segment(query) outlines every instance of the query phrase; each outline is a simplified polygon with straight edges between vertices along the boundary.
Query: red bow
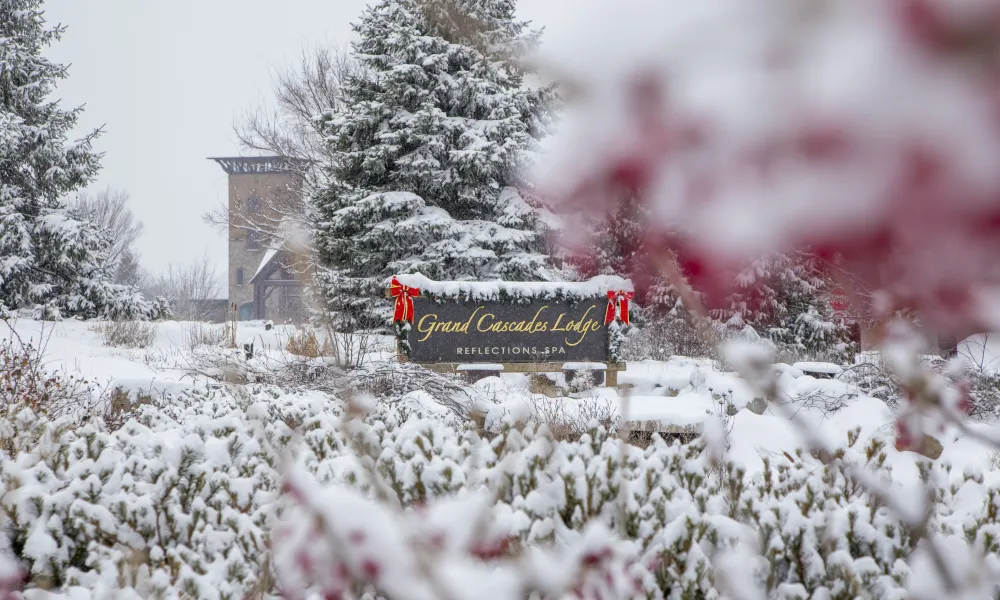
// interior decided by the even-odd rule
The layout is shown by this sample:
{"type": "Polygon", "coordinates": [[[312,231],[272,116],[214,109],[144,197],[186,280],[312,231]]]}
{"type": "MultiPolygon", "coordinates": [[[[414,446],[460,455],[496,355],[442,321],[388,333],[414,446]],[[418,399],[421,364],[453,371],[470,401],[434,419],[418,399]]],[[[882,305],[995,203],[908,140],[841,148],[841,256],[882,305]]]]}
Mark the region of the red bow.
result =
{"type": "Polygon", "coordinates": [[[620,314],[621,321],[626,325],[630,325],[629,316],[629,301],[634,298],[634,293],[630,291],[607,291],[608,300],[608,304],[605,317],[605,325],[611,322],[615,319],[616,313],[620,314]]]}
{"type": "Polygon", "coordinates": [[[414,314],[413,302],[412,297],[421,295],[420,289],[404,285],[399,282],[394,276],[390,284],[390,295],[395,298],[395,304],[393,322],[407,321],[412,323],[414,314]]]}

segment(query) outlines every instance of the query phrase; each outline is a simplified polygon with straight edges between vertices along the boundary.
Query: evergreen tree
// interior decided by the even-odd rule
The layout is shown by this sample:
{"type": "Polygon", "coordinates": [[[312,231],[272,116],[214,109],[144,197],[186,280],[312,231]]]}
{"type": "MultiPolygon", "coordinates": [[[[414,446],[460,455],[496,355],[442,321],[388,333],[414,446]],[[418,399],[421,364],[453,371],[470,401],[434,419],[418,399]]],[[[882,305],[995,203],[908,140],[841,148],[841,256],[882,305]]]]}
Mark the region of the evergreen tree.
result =
{"type": "Polygon", "coordinates": [[[680,353],[715,343],[714,336],[763,338],[796,355],[842,361],[850,353],[850,328],[834,318],[829,296],[833,284],[826,268],[816,257],[807,253],[773,254],[759,258],[719,279],[708,281],[689,270],[694,267],[670,248],[683,249],[683,232],[675,231],[656,241],[651,247],[669,252],[662,261],[675,260],[677,268],[693,287],[694,297],[707,304],[710,321],[704,322],[685,307],[678,290],[664,278],[646,243],[644,225],[648,218],[648,209],[633,196],[615,204],[614,212],[592,227],[587,238],[593,245],[573,262],[583,277],[601,274],[628,274],[637,290],[632,319],[638,327],[659,330],[660,339],[667,341],[680,353]],[[711,333],[713,338],[697,344],[695,338],[711,333]]]}
{"type": "Polygon", "coordinates": [[[438,280],[536,280],[552,278],[543,233],[546,213],[515,190],[519,168],[546,128],[549,89],[527,89],[521,72],[510,60],[538,41],[525,22],[515,20],[515,0],[379,0],[368,7],[355,28],[359,37],[352,50],[361,68],[345,82],[343,108],[325,117],[325,127],[332,150],[331,185],[314,199],[320,284],[329,310],[341,317],[340,328],[377,327],[386,324],[390,308],[382,298],[384,281],[393,274],[418,272],[438,280]]]}
{"type": "Polygon", "coordinates": [[[589,236],[594,246],[590,254],[593,262],[584,270],[593,274],[605,274],[625,276],[631,275],[634,284],[639,285],[635,280],[641,278],[645,284],[650,275],[649,258],[643,249],[643,223],[648,214],[648,209],[637,198],[632,197],[616,205],[615,210],[607,219],[597,225],[596,230],[589,236]]]}
{"type": "Polygon", "coordinates": [[[833,285],[823,264],[814,256],[807,253],[797,253],[792,255],[772,254],[755,260],[734,276],[732,292],[727,297],[723,308],[711,311],[712,317],[723,323],[730,334],[740,333],[749,325],[759,335],[796,354],[842,362],[851,352],[850,331],[847,325],[834,318],[829,296],[833,285]]]}
{"type": "Polygon", "coordinates": [[[62,315],[96,316],[108,312],[137,317],[148,307],[127,288],[113,285],[107,259],[110,243],[108,236],[89,221],[71,217],[63,200],[66,194],[87,184],[99,169],[99,155],[93,152],[90,145],[97,131],[74,143],[67,142],[67,137],[77,121],[81,108],[66,110],[50,97],[57,82],[67,76],[66,68],[43,57],[43,49],[59,38],[64,29],[45,25],[40,0],[0,0],[0,314],[27,307],[36,307],[43,317],[56,318],[62,315]]]}
{"type": "Polygon", "coordinates": [[[630,309],[632,326],[646,327],[650,295],[654,289],[659,289],[662,277],[657,271],[643,244],[643,222],[648,214],[648,208],[634,196],[629,196],[615,206],[613,211],[602,220],[591,223],[577,223],[574,227],[587,227],[588,235],[572,237],[586,239],[589,246],[578,250],[569,260],[577,278],[585,279],[599,275],[615,275],[629,278],[632,282],[635,294],[630,309]]]}

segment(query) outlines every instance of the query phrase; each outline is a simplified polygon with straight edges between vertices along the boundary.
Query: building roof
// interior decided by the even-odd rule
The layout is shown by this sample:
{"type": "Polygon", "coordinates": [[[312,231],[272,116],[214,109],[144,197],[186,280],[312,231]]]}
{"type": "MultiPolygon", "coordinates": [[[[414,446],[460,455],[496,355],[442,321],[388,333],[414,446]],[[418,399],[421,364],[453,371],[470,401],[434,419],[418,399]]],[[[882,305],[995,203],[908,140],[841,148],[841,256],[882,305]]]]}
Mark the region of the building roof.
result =
{"type": "MultiPolygon", "coordinates": [[[[272,240],[272,245],[268,247],[254,275],[250,278],[249,283],[252,284],[269,276],[277,266],[271,269],[272,263],[276,263],[276,257],[283,253],[286,256],[279,260],[287,260],[289,245],[289,241],[294,239],[296,228],[295,221],[291,218],[285,215],[282,219],[277,228],[276,235],[272,240]]],[[[291,245],[294,248],[296,244],[293,241],[291,245]]]]}
{"type": "Polygon", "coordinates": [[[228,175],[241,174],[253,174],[287,172],[294,172],[307,165],[310,161],[303,159],[292,159],[276,156],[254,156],[250,157],[208,157],[218,163],[228,175]]]}
{"type": "Polygon", "coordinates": [[[253,284],[259,275],[261,275],[279,252],[279,248],[268,248],[263,257],[260,264],[252,277],[250,278],[249,283],[253,284]]]}

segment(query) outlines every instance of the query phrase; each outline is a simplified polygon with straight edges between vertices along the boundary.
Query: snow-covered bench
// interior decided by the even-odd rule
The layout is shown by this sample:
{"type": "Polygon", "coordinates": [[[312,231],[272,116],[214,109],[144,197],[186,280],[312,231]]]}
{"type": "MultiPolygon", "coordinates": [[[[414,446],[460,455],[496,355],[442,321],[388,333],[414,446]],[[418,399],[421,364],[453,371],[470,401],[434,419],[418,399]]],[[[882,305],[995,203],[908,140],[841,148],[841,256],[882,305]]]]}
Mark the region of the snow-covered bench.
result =
{"type": "Polygon", "coordinates": [[[822,362],[797,362],[792,365],[793,368],[798,370],[805,374],[818,379],[833,379],[843,371],[842,367],[834,363],[822,362]]]}

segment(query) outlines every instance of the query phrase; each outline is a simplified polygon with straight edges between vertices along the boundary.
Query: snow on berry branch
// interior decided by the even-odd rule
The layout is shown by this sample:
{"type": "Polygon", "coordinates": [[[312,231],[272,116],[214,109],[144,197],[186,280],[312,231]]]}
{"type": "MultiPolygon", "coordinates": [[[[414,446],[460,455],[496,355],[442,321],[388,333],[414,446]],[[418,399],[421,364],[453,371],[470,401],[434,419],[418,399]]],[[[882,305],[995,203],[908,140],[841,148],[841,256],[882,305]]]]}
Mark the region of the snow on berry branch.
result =
{"type": "Polygon", "coordinates": [[[828,259],[836,256],[864,290],[880,291],[878,309],[916,308],[940,330],[968,333],[990,329],[998,313],[988,311],[983,283],[998,276],[995,258],[1000,250],[1000,95],[1000,55],[994,50],[1000,23],[1000,4],[992,0],[707,0],[699,3],[627,0],[600,14],[600,20],[562,60],[556,53],[552,62],[570,79],[576,92],[541,178],[564,212],[586,218],[605,215],[624,191],[636,193],[651,207],[650,237],[683,229],[682,253],[689,271],[709,281],[727,266],[771,250],[809,247],[828,259]]]}

